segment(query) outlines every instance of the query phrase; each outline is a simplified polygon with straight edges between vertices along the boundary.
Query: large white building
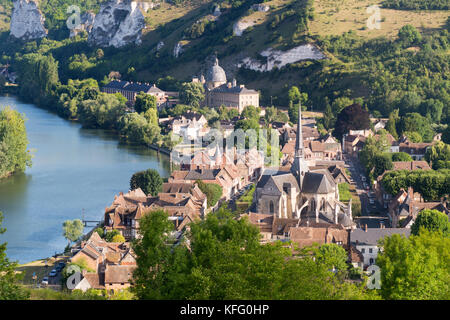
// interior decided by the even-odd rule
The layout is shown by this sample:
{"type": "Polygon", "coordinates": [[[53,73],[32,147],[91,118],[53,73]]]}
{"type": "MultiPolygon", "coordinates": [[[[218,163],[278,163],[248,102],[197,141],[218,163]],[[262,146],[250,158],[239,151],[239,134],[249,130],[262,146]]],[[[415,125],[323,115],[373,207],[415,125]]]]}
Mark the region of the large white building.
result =
{"type": "Polygon", "coordinates": [[[255,90],[246,88],[245,85],[238,85],[235,79],[231,82],[227,82],[227,78],[224,69],[220,66],[217,57],[213,66],[207,70],[206,78],[202,76],[200,79],[196,78],[193,79],[194,82],[201,82],[205,88],[205,104],[210,107],[219,107],[223,105],[227,107],[236,108],[241,113],[245,107],[251,105],[259,108],[259,92],[255,90]]]}

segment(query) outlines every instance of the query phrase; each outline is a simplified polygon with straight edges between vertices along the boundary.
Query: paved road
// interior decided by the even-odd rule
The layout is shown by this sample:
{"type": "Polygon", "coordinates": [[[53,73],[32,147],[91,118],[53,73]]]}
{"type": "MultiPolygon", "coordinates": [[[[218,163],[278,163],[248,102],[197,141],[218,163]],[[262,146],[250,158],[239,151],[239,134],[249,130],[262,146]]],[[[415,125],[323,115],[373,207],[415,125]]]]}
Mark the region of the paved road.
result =
{"type": "MultiPolygon", "coordinates": [[[[357,158],[350,157],[346,155],[345,158],[345,165],[349,170],[353,179],[352,184],[354,185],[361,202],[361,208],[362,216],[378,216],[381,218],[386,218],[387,214],[386,210],[377,202],[372,190],[367,191],[364,187],[364,182],[362,176],[364,176],[367,184],[369,184],[366,176],[365,178],[365,171],[357,158]],[[370,204],[370,197],[374,200],[374,204],[370,204]]],[[[364,226],[366,223],[369,228],[379,228],[381,223],[383,223],[385,227],[389,227],[389,221],[385,219],[367,219],[361,218],[358,219],[360,226],[364,226]]]]}

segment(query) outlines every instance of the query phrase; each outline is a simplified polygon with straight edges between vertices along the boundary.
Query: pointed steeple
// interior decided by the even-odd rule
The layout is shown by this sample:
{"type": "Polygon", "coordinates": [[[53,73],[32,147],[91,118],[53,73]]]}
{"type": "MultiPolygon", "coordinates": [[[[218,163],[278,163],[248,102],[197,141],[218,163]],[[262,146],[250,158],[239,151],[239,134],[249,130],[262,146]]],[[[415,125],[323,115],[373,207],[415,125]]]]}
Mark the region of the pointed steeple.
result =
{"type": "Polygon", "coordinates": [[[297,157],[298,155],[301,156],[303,155],[303,142],[302,127],[301,120],[302,122],[301,108],[301,104],[299,101],[297,129],[296,137],[295,156],[297,157]]]}
{"type": "Polygon", "coordinates": [[[303,150],[303,142],[302,127],[301,118],[302,120],[301,111],[301,105],[299,101],[298,117],[298,121],[296,139],[294,161],[291,167],[291,172],[297,179],[299,186],[302,191],[302,184],[305,172],[309,171],[305,161],[303,158],[304,153],[303,150]]]}

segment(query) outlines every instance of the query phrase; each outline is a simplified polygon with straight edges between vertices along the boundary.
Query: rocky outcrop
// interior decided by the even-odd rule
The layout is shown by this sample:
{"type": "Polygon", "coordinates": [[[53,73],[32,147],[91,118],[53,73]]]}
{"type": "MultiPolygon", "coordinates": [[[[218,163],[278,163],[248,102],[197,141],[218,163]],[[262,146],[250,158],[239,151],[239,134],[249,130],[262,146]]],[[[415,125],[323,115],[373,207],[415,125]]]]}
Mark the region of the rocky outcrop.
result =
{"type": "Polygon", "coordinates": [[[141,44],[142,31],[145,27],[145,20],[137,2],[129,0],[111,0],[102,4],[99,12],[95,17],[93,27],[89,35],[88,40],[90,44],[103,47],[113,46],[117,48],[125,46],[129,44],[141,44]]]}
{"type": "Polygon", "coordinates": [[[237,21],[233,26],[233,34],[236,36],[242,36],[243,32],[248,28],[253,26],[257,23],[250,21],[246,22],[241,20],[239,21],[237,21]]]}
{"type": "Polygon", "coordinates": [[[12,11],[10,29],[10,35],[14,37],[19,39],[28,41],[29,40],[39,39],[44,37],[47,35],[47,31],[44,26],[45,19],[42,13],[38,8],[36,1],[32,0],[14,0],[14,7],[12,11]]]}
{"type": "Polygon", "coordinates": [[[88,34],[92,30],[95,18],[95,14],[92,12],[86,12],[81,15],[80,20],[80,24],[74,28],[70,30],[70,37],[72,37],[76,36],[79,32],[86,31],[88,34]]]}
{"type": "Polygon", "coordinates": [[[173,55],[174,57],[178,58],[181,53],[183,53],[184,49],[183,51],[183,45],[181,41],[177,43],[174,48],[173,55]]]}
{"type": "Polygon", "coordinates": [[[287,51],[281,51],[270,48],[260,53],[261,56],[265,58],[265,61],[263,62],[248,57],[243,59],[238,65],[239,69],[241,67],[257,71],[271,71],[274,67],[281,68],[289,63],[293,63],[304,60],[316,60],[325,59],[326,57],[317,47],[311,44],[307,44],[296,47],[287,51]]]}

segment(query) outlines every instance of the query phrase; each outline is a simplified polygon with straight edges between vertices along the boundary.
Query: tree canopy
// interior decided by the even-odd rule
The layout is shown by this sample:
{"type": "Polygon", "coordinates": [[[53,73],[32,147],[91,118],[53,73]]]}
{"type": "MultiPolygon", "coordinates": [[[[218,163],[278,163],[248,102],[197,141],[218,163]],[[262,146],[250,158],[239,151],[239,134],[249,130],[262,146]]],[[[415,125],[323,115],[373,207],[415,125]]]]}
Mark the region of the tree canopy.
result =
{"type": "Polygon", "coordinates": [[[148,214],[140,221],[140,230],[143,236],[135,243],[134,250],[137,256],[137,268],[134,273],[132,290],[139,299],[271,299],[360,299],[375,297],[361,286],[343,281],[327,268],[331,260],[325,259],[326,263],[312,259],[312,255],[297,257],[292,249],[281,244],[263,245],[259,242],[259,229],[249,224],[247,219],[234,220],[232,213],[222,208],[218,212],[209,214],[205,220],[190,223],[190,231],[187,235],[190,249],[183,242],[175,246],[170,246],[174,241],[172,234],[174,227],[165,211],[155,211],[148,214]]]}
{"type": "Polygon", "coordinates": [[[31,167],[31,155],[27,149],[28,141],[25,125],[25,117],[15,110],[8,107],[0,109],[0,179],[14,173],[24,172],[27,166],[31,167]]]}
{"type": "Polygon", "coordinates": [[[411,228],[411,233],[417,236],[422,228],[432,232],[441,232],[445,236],[450,236],[450,223],[446,214],[437,210],[426,209],[419,212],[411,228]]]}
{"type": "Polygon", "coordinates": [[[338,138],[341,139],[343,135],[349,132],[349,130],[354,130],[369,129],[371,124],[368,111],[363,108],[360,104],[354,104],[345,108],[338,114],[335,125],[335,130],[333,131],[333,135],[338,138]]]}
{"type": "Polygon", "coordinates": [[[130,180],[130,187],[132,191],[140,187],[145,194],[150,194],[155,197],[162,189],[163,180],[159,174],[155,169],[149,169],[147,170],[138,172],[133,175],[130,180]]]}
{"type": "Polygon", "coordinates": [[[381,269],[381,295],[384,299],[403,300],[434,300],[438,299],[448,300],[450,297],[450,288],[449,284],[450,276],[450,237],[444,237],[437,233],[431,233],[427,230],[418,235],[412,235],[408,238],[395,234],[389,237],[384,238],[382,242],[383,250],[377,257],[377,264],[381,269]]]}
{"type": "Polygon", "coordinates": [[[73,220],[68,220],[63,223],[63,235],[69,242],[69,244],[78,240],[83,234],[84,226],[81,220],[77,219],[73,220]]]}
{"type": "MultiPolygon", "coordinates": [[[[16,266],[17,268],[17,263],[11,262],[8,258],[6,254],[6,243],[1,243],[0,248],[0,300],[19,300],[28,299],[29,293],[17,282],[21,279],[21,275],[15,272],[16,266]]],[[[2,228],[2,224],[3,216],[0,211],[0,235],[6,232],[6,229],[2,228]]]]}

